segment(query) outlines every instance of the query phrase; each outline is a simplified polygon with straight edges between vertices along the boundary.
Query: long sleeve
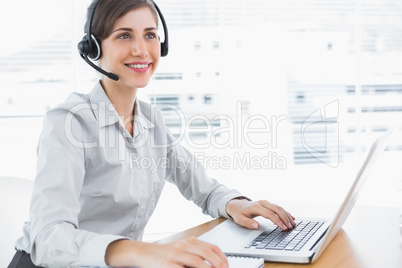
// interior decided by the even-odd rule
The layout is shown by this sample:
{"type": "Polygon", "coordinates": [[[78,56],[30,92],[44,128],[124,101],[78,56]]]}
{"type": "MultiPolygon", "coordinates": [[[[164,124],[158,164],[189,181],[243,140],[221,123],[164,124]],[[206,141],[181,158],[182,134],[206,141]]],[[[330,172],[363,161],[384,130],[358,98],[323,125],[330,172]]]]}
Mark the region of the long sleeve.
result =
{"type": "Polygon", "coordinates": [[[115,240],[124,238],[116,235],[99,234],[79,229],[78,217],[81,208],[79,200],[85,174],[85,164],[87,156],[85,148],[91,141],[86,132],[82,130],[87,128],[84,118],[77,114],[70,113],[70,109],[59,107],[49,112],[45,118],[43,129],[38,147],[38,154],[37,173],[31,205],[31,233],[31,254],[34,264],[41,266],[65,266],[94,265],[105,266],[104,255],[108,244],[115,240]]]}
{"type": "MultiPolygon", "coordinates": [[[[197,205],[202,208],[203,213],[215,217],[229,217],[226,211],[226,206],[227,202],[236,197],[242,196],[241,193],[236,190],[227,188],[216,180],[208,176],[204,168],[191,152],[184,147],[178,144],[175,145],[168,148],[168,159],[171,164],[167,174],[167,180],[175,184],[183,196],[187,199],[192,201],[197,205]]],[[[168,131],[168,143],[173,144],[173,135],[168,131]]]]}

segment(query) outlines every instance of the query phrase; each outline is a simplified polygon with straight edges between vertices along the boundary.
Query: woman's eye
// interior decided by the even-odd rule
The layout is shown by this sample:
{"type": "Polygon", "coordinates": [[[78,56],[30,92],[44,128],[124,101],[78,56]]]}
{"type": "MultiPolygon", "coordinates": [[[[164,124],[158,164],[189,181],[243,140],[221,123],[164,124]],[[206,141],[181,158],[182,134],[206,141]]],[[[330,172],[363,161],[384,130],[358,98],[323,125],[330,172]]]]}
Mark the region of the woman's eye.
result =
{"type": "Polygon", "coordinates": [[[156,34],[154,33],[147,33],[145,37],[148,39],[155,39],[156,38],[156,34]]]}
{"type": "Polygon", "coordinates": [[[129,34],[122,34],[118,36],[118,39],[129,39],[130,38],[129,34]]]}

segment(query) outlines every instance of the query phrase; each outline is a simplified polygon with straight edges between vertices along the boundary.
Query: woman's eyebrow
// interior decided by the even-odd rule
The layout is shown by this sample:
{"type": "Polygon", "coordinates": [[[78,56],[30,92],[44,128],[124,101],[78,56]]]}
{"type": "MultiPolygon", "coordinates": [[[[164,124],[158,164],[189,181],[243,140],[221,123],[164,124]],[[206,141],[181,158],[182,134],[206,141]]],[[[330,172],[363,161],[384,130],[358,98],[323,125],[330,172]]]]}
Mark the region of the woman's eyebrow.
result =
{"type": "Polygon", "coordinates": [[[157,28],[155,27],[148,27],[147,29],[146,27],[144,31],[150,31],[157,30],[157,28]]]}
{"type": "Polygon", "coordinates": [[[113,32],[122,31],[126,31],[130,32],[134,31],[130,28],[118,28],[118,29],[111,31],[113,32]]]}
{"type": "MultiPolygon", "coordinates": [[[[133,29],[129,28],[122,27],[124,28],[119,28],[115,30],[112,31],[113,33],[118,31],[122,31],[133,32],[133,29]]],[[[156,32],[157,28],[155,27],[147,27],[149,28],[145,28],[144,31],[153,31],[155,30],[156,32]]]]}

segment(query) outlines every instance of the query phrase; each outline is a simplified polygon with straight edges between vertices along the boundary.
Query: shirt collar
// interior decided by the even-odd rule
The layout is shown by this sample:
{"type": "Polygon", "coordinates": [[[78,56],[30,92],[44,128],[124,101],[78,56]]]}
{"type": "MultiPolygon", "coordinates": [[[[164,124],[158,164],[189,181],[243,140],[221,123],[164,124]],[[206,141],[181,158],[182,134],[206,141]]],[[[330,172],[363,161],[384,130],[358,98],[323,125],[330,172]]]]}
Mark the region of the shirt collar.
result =
{"type": "MultiPolygon", "coordinates": [[[[89,94],[89,98],[93,112],[98,122],[99,128],[100,128],[114,124],[120,121],[119,116],[113,105],[109,99],[101,85],[99,80],[89,94]]],[[[134,128],[135,136],[138,131],[138,127],[141,127],[143,129],[150,129],[156,126],[142,113],[141,108],[142,102],[139,102],[137,98],[135,101],[135,112],[134,122],[136,127],[134,128]]]]}
{"type": "Polygon", "coordinates": [[[141,107],[143,103],[137,100],[136,98],[135,111],[134,110],[135,115],[134,120],[136,124],[137,124],[143,128],[145,129],[149,129],[155,127],[155,126],[142,112],[141,107]]]}
{"type": "Polygon", "coordinates": [[[110,101],[102,87],[100,81],[98,81],[92,90],[89,94],[89,98],[93,112],[98,122],[99,128],[114,124],[119,121],[119,116],[113,105],[110,101]]]}

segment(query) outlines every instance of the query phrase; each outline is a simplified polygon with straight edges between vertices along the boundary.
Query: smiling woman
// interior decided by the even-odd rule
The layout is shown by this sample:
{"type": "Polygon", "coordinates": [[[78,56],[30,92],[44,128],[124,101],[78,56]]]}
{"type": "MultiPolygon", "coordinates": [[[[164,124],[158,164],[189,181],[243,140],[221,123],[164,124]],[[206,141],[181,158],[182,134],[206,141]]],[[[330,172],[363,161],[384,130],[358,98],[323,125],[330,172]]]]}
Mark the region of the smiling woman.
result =
{"type": "MultiPolygon", "coordinates": [[[[324,174],[334,174],[344,165],[358,161],[373,138],[393,125],[397,136],[402,134],[402,99],[402,4],[393,0],[319,0],[270,1],[250,0],[158,0],[169,25],[172,45],[168,57],[161,60],[151,46],[158,35],[164,40],[160,19],[151,8],[148,25],[122,25],[113,29],[114,23],[101,24],[94,22],[94,35],[106,42],[101,42],[107,55],[100,60],[102,68],[121,77],[121,82],[104,79],[98,88],[101,98],[87,94],[102,76],[80,59],[76,46],[83,36],[84,13],[91,0],[4,1],[0,5],[0,28],[3,36],[0,53],[0,79],[3,88],[0,92],[0,151],[1,175],[34,179],[36,174],[37,146],[45,114],[67,98],[72,91],[79,92],[75,97],[87,96],[87,100],[97,101],[99,105],[87,105],[77,114],[84,114],[93,108],[93,115],[102,115],[91,133],[102,136],[87,136],[76,130],[81,121],[70,120],[72,129],[59,135],[72,134],[75,140],[87,145],[99,140],[99,147],[111,144],[118,146],[135,146],[127,143],[133,136],[155,131],[155,124],[140,119],[137,126],[132,119],[148,112],[152,116],[156,114],[137,103],[133,106],[134,89],[148,83],[148,87],[136,91],[137,99],[148,100],[161,111],[172,141],[185,137],[190,151],[205,161],[209,174],[235,188],[242,188],[250,198],[271,198],[279,202],[291,200],[333,202],[333,198],[347,182],[347,176],[335,176],[330,193],[300,194],[296,190],[308,185],[323,185],[329,180],[324,174]],[[278,173],[275,165],[266,165],[275,156],[284,156],[285,169],[278,173]],[[115,58],[108,58],[114,47],[126,51],[115,58]],[[270,118],[277,118],[277,128],[269,129],[270,118]],[[125,137],[119,137],[113,126],[120,125],[125,137]],[[277,150],[267,150],[266,144],[276,141],[277,150]],[[127,99],[112,95],[118,91],[127,93],[127,99]],[[118,30],[114,39],[109,39],[113,30],[118,30]],[[98,25],[106,33],[98,35],[98,25]],[[238,130],[234,126],[244,126],[245,132],[238,130]],[[286,196],[278,188],[287,188],[286,196]],[[118,109],[123,117],[115,116],[118,109]],[[119,82],[123,85],[112,91],[119,82]],[[114,108],[109,97],[117,104],[114,108]],[[251,148],[254,144],[264,148],[251,148]]],[[[206,219],[199,216],[199,207],[183,205],[183,200],[177,199],[174,212],[169,205],[157,211],[144,231],[144,240],[151,241],[149,234],[161,236],[188,228],[206,219]]],[[[361,195],[364,204],[394,206],[400,206],[401,170],[392,170],[383,162],[380,168],[387,171],[387,177],[380,174],[366,184],[366,192],[361,195]]],[[[395,139],[386,150],[387,162],[399,167],[402,144],[401,139],[395,139]]],[[[162,183],[147,184],[151,202],[153,208],[162,183]]],[[[160,203],[171,205],[179,191],[168,190],[160,203]]],[[[114,153],[104,152],[100,155],[128,159],[139,152],[126,155],[124,149],[114,153]]],[[[127,166],[146,166],[150,162],[132,157],[127,166]]],[[[67,174],[84,170],[81,166],[54,172],[67,174]]],[[[90,190],[83,193],[98,198],[102,191],[90,190]]],[[[180,167],[186,167],[195,159],[184,157],[180,167]]],[[[137,230],[142,223],[138,221],[126,230],[137,230]]],[[[119,13],[105,12],[104,16],[114,16],[116,21],[119,13]]],[[[113,171],[97,172],[111,178],[113,171]]],[[[115,219],[116,208],[112,206],[110,212],[115,219]]],[[[97,154],[87,151],[88,160],[97,154]]],[[[106,180],[102,185],[108,191],[110,186],[106,180]]],[[[92,166],[99,167],[104,162],[100,161],[92,166]]],[[[35,243],[32,248],[43,250],[35,243]]],[[[67,185],[77,190],[79,185],[67,185]]],[[[169,159],[151,158],[152,154],[143,159],[169,159]]],[[[96,212],[93,206],[86,210],[96,212]]],[[[64,124],[55,126],[63,130],[64,124]]]]}
{"type": "Polygon", "coordinates": [[[89,94],[73,93],[63,102],[46,113],[38,147],[37,170],[31,204],[30,221],[24,223],[24,234],[16,243],[17,251],[8,268],[30,267],[103,266],[175,267],[181,266],[202,267],[209,263],[215,267],[228,267],[228,261],[222,251],[214,245],[192,238],[165,245],[141,242],[145,227],[159,200],[165,181],[173,183],[185,198],[192,201],[211,217],[230,217],[238,224],[251,229],[258,229],[258,223],[253,218],[258,215],[270,219],[284,231],[295,227],[294,217],[280,206],[263,200],[254,202],[208,176],[203,167],[196,162],[192,153],[180,144],[173,144],[174,138],[165,123],[161,112],[151,105],[137,99],[137,89],[147,86],[158,65],[161,54],[166,55],[167,50],[163,49],[157,34],[158,23],[155,17],[157,6],[150,0],[94,0],[88,9],[87,33],[77,47],[83,59],[93,67],[89,59],[99,60],[104,75],[97,81],[89,94]],[[168,165],[159,166],[154,169],[132,164],[132,154],[148,160],[167,159],[168,165]],[[99,31],[106,32],[106,36],[97,36],[97,31],[92,31],[92,25],[101,27],[111,25],[110,29],[99,31]],[[102,14],[114,14],[101,19],[102,14]],[[108,76],[111,71],[118,79],[108,76]]]}

